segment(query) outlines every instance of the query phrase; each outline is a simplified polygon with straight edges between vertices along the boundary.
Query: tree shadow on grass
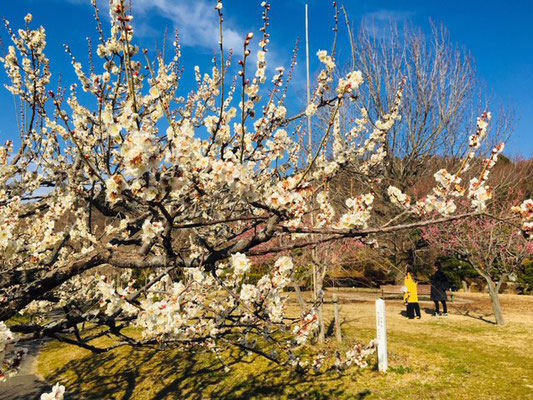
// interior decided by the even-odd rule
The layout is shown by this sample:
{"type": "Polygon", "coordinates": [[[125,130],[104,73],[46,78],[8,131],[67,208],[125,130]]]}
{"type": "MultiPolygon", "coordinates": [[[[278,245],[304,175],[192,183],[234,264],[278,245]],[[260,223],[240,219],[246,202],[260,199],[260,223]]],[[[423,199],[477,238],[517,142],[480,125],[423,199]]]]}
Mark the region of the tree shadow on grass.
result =
{"type": "MultiPolygon", "coordinates": [[[[455,306],[454,309],[460,315],[479,320],[489,324],[496,325],[496,322],[490,320],[486,318],[488,316],[492,314],[478,315],[474,315],[470,309],[466,309],[465,307],[461,307],[455,306]]],[[[426,314],[434,315],[435,314],[435,310],[431,308],[425,308],[423,309],[426,314]]]]}
{"type": "Polygon", "coordinates": [[[486,317],[494,315],[491,313],[487,314],[483,314],[479,308],[474,307],[471,305],[461,305],[463,306],[456,305],[455,310],[460,314],[464,316],[482,321],[496,326],[496,322],[488,319],[486,317]]]}
{"type": "Polygon", "coordinates": [[[489,315],[474,315],[470,313],[470,310],[466,310],[465,312],[460,312],[461,315],[475,319],[494,325],[496,325],[496,322],[485,318],[486,317],[489,315]]]}
{"type": "MultiPolygon", "coordinates": [[[[138,398],[155,399],[226,399],[277,398],[287,397],[293,399],[331,399],[346,396],[344,385],[338,374],[333,372],[320,375],[306,375],[295,372],[253,356],[249,356],[240,351],[232,351],[224,360],[224,364],[210,353],[203,352],[151,349],[129,349],[97,355],[90,354],[80,359],[71,361],[48,377],[50,381],[60,381],[68,387],[69,398],[90,400],[113,399],[121,400],[138,398]]],[[[354,394],[349,398],[364,398],[371,393],[367,390],[354,394]]]]}

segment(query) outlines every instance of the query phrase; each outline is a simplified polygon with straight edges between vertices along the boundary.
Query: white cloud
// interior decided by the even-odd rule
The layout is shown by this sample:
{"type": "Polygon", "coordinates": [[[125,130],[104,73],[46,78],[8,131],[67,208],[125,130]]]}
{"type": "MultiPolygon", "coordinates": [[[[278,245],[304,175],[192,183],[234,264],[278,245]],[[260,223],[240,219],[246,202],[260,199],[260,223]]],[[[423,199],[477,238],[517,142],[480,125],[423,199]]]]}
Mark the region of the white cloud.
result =
{"type": "Polygon", "coordinates": [[[388,38],[390,34],[391,24],[404,22],[413,16],[413,12],[407,11],[385,10],[379,10],[379,11],[368,13],[363,16],[363,22],[368,33],[376,39],[383,40],[388,38]]]}
{"type": "MultiPolygon", "coordinates": [[[[162,29],[154,24],[153,17],[168,19],[178,31],[180,39],[182,45],[215,52],[218,48],[219,36],[219,23],[214,0],[132,0],[132,6],[134,33],[140,37],[154,37],[162,34],[162,29]]],[[[242,57],[244,38],[251,27],[235,27],[226,18],[223,25],[223,40],[225,49],[232,49],[236,56],[242,57]]],[[[279,66],[289,67],[290,56],[284,57],[270,45],[267,55],[267,69],[272,71],[279,66]]],[[[252,54],[250,61],[255,64],[260,32],[256,32],[250,47],[252,54]]],[[[109,18],[109,0],[96,0],[101,12],[102,17],[109,18]]],[[[69,3],[89,5],[89,0],[65,0],[69,3]]],[[[262,24],[261,17],[257,14],[258,23],[262,24]]],[[[227,9],[222,9],[227,13],[227,9]]]]}
{"type": "MultiPolygon", "coordinates": [[[[188,46],[198,46],[211,49],[215,47],[219,40],[219,27],[217,14],[214,8],[214,2],[210,2],[205,0],[185,1],[165,0],[135,0],[132,5],[134,13],[146,15],[149,12],[155,11],[161,16],[171,20],[178,29],[182,44],[188,46]]],[[[223,31],[225,48],[233,48],[235,52],[242,53],[242,47],[245,35],[232,28],[225,22],[223,31]]]]}
{"type": "MultiPolygon", "coordinates": [[[[170,20],[177,29],[180,36],[181,43],[186,46],[206,48],[212,50],[217,48],[219,40],[219,22],[213,1],[203,0],[132,0],[132,11],[135,17],[134,22],[134,27],[138,36],[150,36],[159,31],[150,24],[149,17],[156,15],[170,20]]],[[[228,49],[233,49],[236,54],[242,55],[242,50],[245,33],[229,26],[225,20],[223,27],[224,47],[228,49]]],[[[108,16],[109,0],[97,0],[98,7],[102,10],[102,15],[108,16]]],[[[89,0],[65,0],[75,4],[88,4],[89,0]]]]}

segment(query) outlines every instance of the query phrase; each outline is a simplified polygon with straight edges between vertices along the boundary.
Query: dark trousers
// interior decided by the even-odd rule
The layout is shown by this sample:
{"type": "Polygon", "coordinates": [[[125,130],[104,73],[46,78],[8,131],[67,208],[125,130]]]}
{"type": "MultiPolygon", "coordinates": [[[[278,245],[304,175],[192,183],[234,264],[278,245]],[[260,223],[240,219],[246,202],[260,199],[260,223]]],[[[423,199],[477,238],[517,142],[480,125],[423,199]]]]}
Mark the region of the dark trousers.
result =
{"type": "MultiPolygon", "coordinates": [[[[443,313],[447,313],[447,305],[445,300],[443,300],[441,301],[443,308],[443,313]]],[[[439,305],[439,301],[435,300],[434,301],[436,313],[439,313],[440,311],[439,305]]]]}
{"type": "Polygon", "coordinates": [[[420,319],[421,317],[421,313],[419,304],[418,302],[416,303],[407,303],[407,317],[411,319],[412,319],[415,317],[415,313],[420,319]]]}

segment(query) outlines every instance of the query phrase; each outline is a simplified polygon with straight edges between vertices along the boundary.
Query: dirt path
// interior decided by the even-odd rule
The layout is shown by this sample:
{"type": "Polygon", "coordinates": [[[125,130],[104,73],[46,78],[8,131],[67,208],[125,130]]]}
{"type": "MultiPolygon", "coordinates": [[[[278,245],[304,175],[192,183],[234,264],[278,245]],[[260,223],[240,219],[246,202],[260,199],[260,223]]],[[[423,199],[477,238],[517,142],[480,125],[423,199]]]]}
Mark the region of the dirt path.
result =
{"type": "Polygon", "coordinates": [[[24,347],[28,348],[28,353],[25,357],[21,365],[21,369],[17,375],[0,383],[0,400],[28,400],[39,399],[40,395],[48,389],[50,385],[47,384],[38,377],[34,372],[34,368],[42,342],[40,339],[32,342],[24,343],[24,347]]]}

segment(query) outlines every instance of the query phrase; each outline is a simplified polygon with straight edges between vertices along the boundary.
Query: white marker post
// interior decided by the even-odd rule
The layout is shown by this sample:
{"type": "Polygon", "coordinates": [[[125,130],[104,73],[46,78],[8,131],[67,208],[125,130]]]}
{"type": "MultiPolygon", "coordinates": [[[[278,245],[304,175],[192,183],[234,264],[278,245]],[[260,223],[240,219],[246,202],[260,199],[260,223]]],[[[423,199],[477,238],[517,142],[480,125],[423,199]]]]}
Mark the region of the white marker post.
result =
{"type": "Polygon", "coordinates": [[[378,370],[381,372],[386,372],[388,367],[387,348],[386,326],[385,307],[385,303],[383,299],[376,299],[376,318],[377,340],[378,366],[378,370]]]}

